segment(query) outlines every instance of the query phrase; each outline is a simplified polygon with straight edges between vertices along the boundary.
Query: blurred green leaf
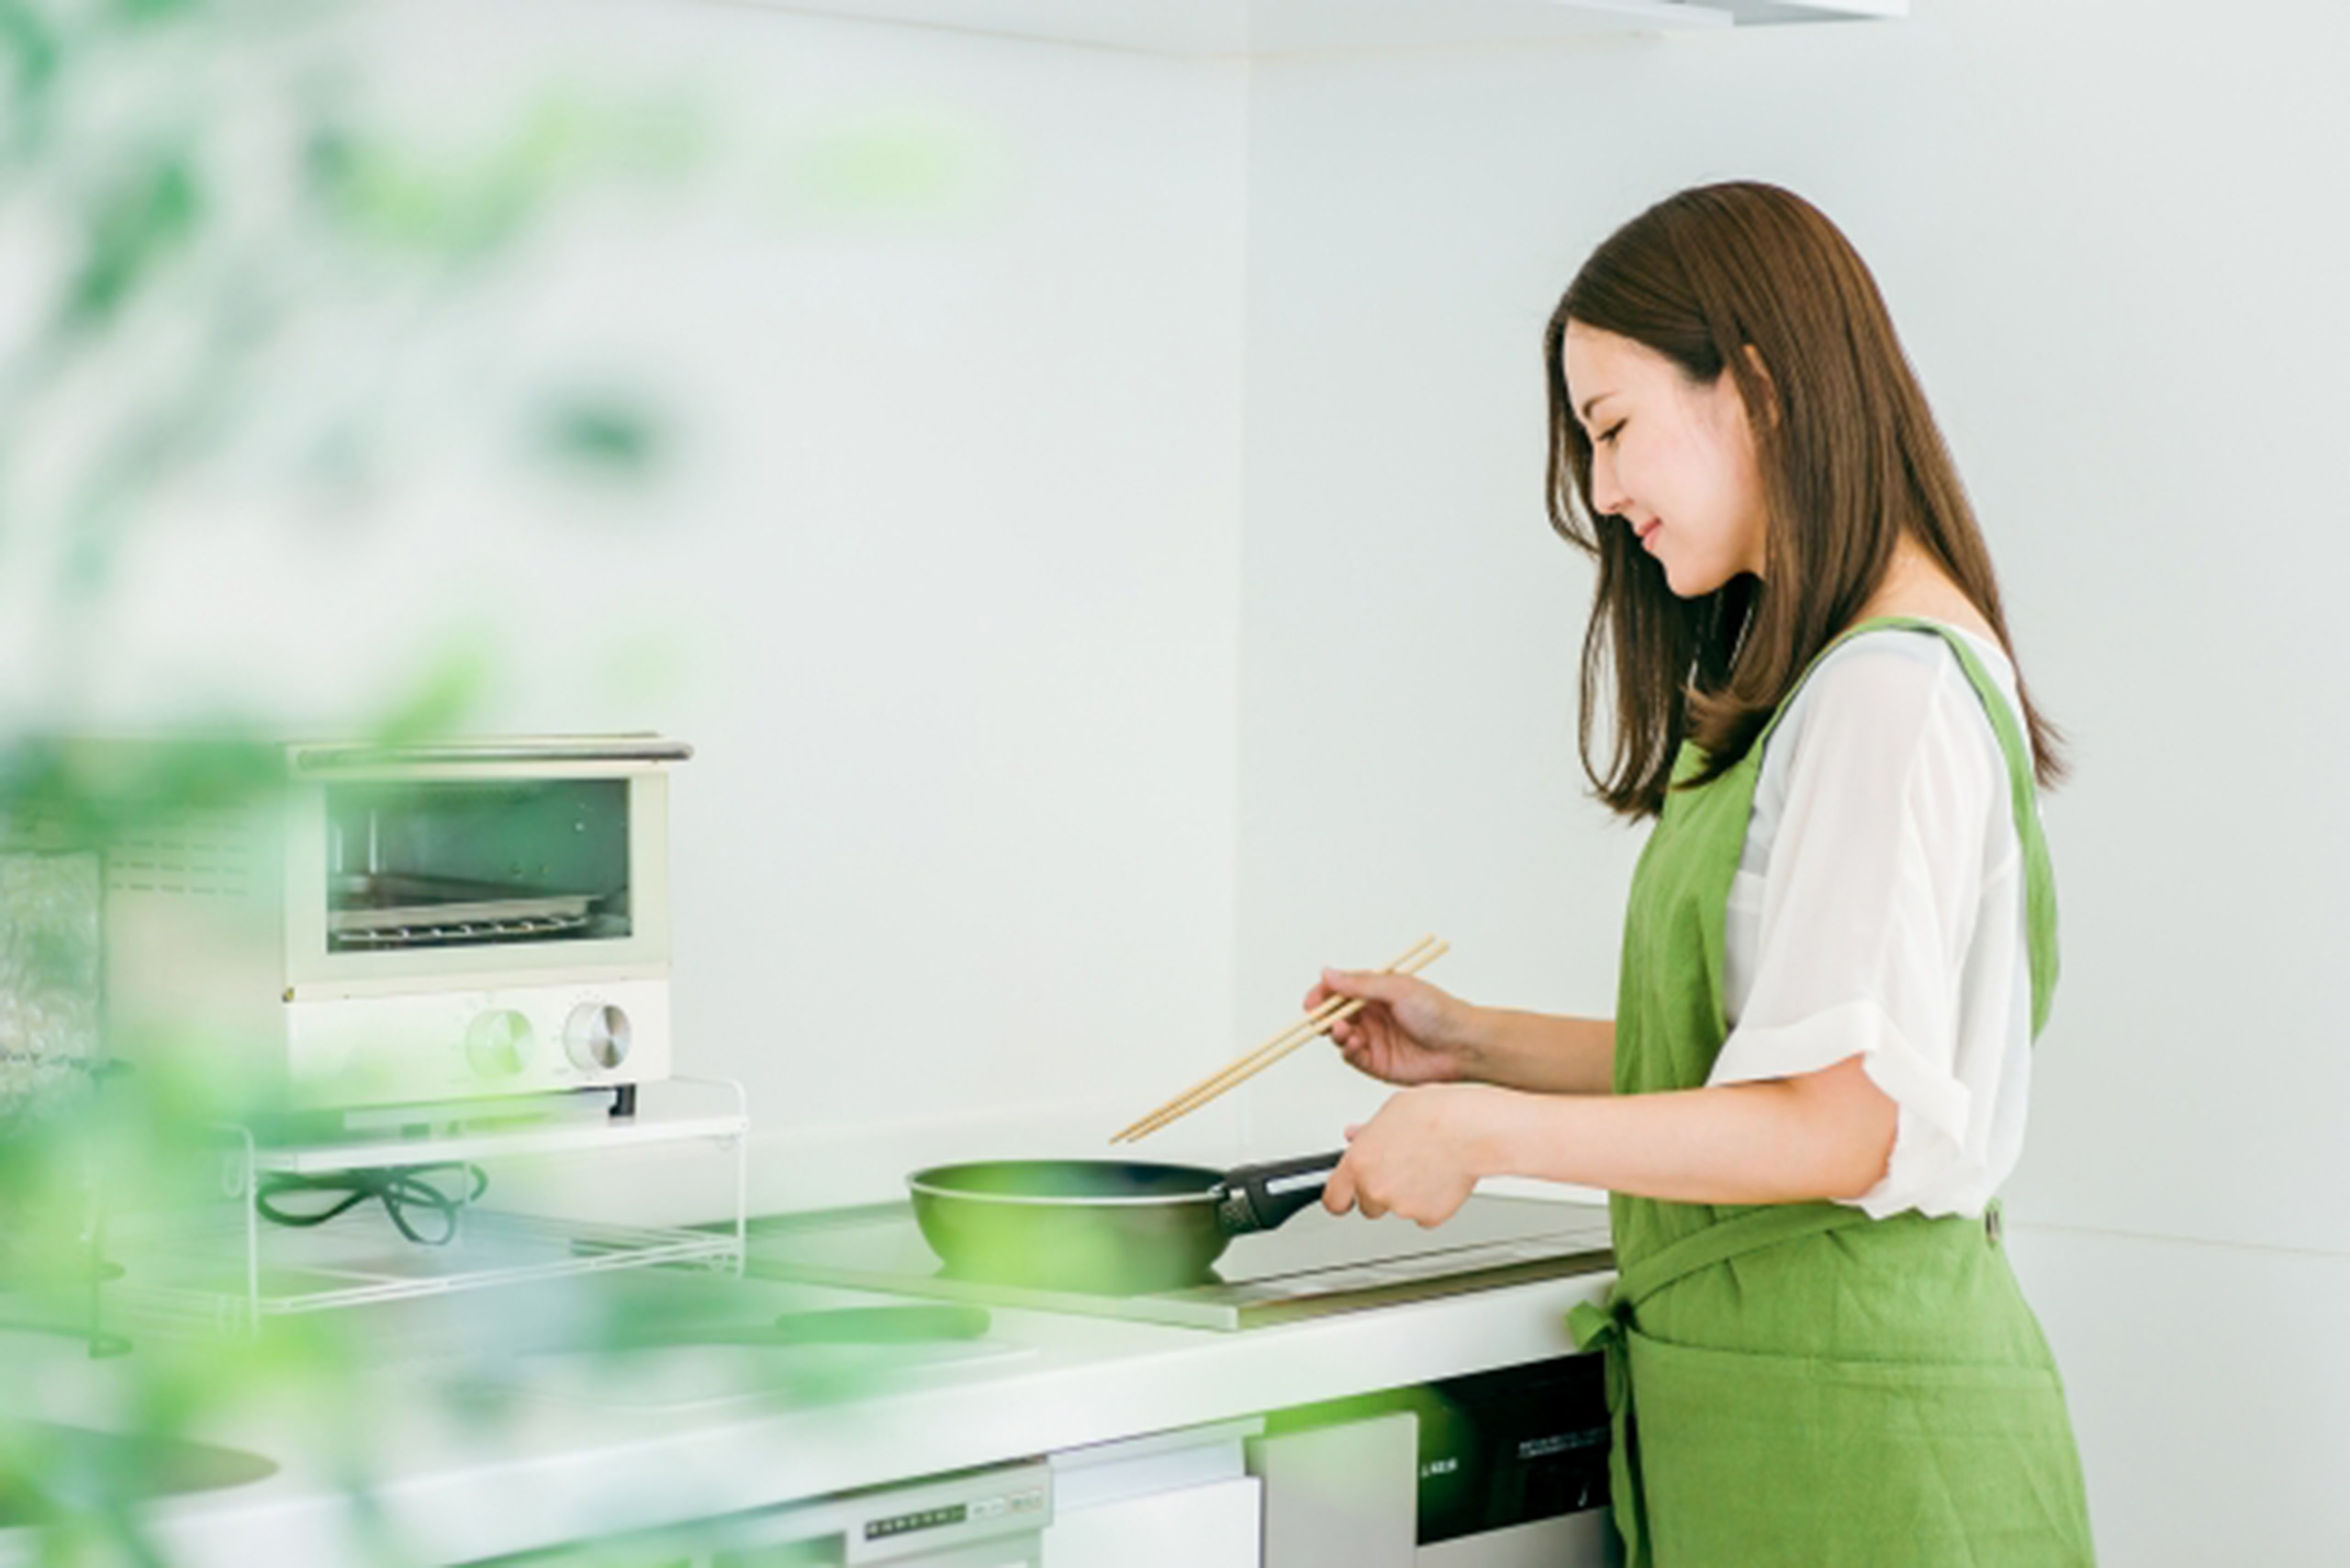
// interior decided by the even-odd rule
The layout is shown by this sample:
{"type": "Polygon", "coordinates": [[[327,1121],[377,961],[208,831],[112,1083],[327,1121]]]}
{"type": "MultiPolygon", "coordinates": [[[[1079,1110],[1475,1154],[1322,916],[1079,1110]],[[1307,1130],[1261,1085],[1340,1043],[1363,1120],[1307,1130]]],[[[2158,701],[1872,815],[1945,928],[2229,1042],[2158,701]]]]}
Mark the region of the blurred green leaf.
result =
{"type": "Polygon", "coordinates": [[[648,471],[660,458],[664,443],[659,425],[648,409],[618,395],[580,397],[560,402],[549,411],[543,430],[543,444],[548,454],[562,463],[607,476],[635,476],[648,471]]]}
{"type": "Polygon", "coordinates": [[[558,99],[540,104],[502,147],[460,163],[438,164],[341,126],[322,126],[312,135],[304,158],[310,190],[326,212],[358,238],[454,258],[477,257],[512,238],[565,175],[581,162],[583,118],[576,106],[558,99]]]}
{"type": "Polygon", "coordinates": [[[62,54],[57,36],[37,8],[19,0],[0,0],[0,49],[7,55],[18,100],[10,107],[22,111],[29,101],[40,95],[57,77],[62,54]]]}
{"type": "Polygon", "coordinates": [[[388,147],[370,141],[346,128],[328,127],[311,136],[304,161],[310,192],[327,216],[358,239],[415,252],[466,257],[490,251],[518,230],[532,206],[530,188],[511,179],[478,172],[469,174],[436,171],[388,147]]]}
{"type": "Polygon", "coordinates": [[[494,661],[491,649],[479,640],[459,639],[442,650],[422,679],[391,711],[378,729],[375,738],[380,745],[394,746],[461,733],[466,716],[489,683],[494,661]]]}
{"type": "Polygon", "coordinates": [[[805,210],[841,218],[935,210],[951,205],[967,192],[974,174],[969,148],[959,135],[945,128],[910,120],[849,125],[834,129],[800,151],[787,173],[794,205],[805,210]]]}
{"type": "Polygon", "coordinates": [[[155,154],[103,195],[90,222],[86,258],[68,289],[61,323],[70,330],[86,331],[105,325],[159,263],[194,232],[203,207],[196,174],[182,153],[155,154]]]}
{"type": "Polygon", "coordinates": [[[195,13],[204,8],[205,0],[111,0],[108,13],[116,19],[134,26],[162,21],[195,13]]]}

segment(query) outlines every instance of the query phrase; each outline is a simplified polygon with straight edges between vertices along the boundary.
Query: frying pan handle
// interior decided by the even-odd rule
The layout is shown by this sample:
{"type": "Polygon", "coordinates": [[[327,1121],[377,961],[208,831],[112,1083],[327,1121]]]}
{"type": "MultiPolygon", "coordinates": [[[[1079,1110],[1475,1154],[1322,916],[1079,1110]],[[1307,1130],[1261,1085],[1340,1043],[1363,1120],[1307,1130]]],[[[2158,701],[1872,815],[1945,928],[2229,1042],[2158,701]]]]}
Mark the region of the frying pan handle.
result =
{"type": "Polygon", "coordinates": [[[1320,1200],[1329,1174],[1343,1159],[1343,1150],[1325,1154],[1236,1168],[1225,1173],[1224,1196],[1218,1205],[1219,1223],[1227,1233],[1235,1235],[1274,1228],[1300,1210],[1320,1200]]]}

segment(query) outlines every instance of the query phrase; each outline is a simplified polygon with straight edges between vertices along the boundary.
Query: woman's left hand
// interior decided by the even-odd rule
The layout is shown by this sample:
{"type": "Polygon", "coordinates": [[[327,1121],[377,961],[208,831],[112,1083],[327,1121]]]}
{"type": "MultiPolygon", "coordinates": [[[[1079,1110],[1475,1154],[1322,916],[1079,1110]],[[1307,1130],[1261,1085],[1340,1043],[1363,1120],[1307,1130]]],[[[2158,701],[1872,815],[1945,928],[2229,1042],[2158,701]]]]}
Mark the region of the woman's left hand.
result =
{"type": "Polygon", "coordinates": [[[1442,1223],[1460,1208],[1483,1173],[1480,1156],[1494,1123],[1498,1091],[1485,1085],[1445,1083],[1413,1088],[1393,1095],[1369,1123],[1347,1129],[1350,1147],[1324,1190],[1324,1206],[1336,1215],[1359,1207],[1368,1218],[1393,1213],[1427,1227],[1442,1223]]]}

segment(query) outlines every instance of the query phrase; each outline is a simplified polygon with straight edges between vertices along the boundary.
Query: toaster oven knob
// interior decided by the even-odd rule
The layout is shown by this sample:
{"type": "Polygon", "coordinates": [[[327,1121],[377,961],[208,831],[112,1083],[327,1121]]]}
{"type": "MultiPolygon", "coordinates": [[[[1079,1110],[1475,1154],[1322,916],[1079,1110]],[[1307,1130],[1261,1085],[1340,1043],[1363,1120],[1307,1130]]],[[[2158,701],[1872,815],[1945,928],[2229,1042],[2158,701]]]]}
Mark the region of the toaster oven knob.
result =
{"type": "Polygon", "coordinates": [[[628,1057],[632,1041],[632,1026],[626,1010],[612,1004],[584,1002],[572,1009],[566,1023],[565,1042],[567,1055],[578,1068],[591,1072],[615,1068],[628,1057]]]}
{"type": "Polygon", "coordinates": [[[515,1010],[491,1010],[476,1016],[468,1029],[465,1046],[467,1058],[476,1073],[485,1078],[510,1077],[520,1073],[528,1063],[533,1046],[532,1031],[527,1016],[515,1010]]]}

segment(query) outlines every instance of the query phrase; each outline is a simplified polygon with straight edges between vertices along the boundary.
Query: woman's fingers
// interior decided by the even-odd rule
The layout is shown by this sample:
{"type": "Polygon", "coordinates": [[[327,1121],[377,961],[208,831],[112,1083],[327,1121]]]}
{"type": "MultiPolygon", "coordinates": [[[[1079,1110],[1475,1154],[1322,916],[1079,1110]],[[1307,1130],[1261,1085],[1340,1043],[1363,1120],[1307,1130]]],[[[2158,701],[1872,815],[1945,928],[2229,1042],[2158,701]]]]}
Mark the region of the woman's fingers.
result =
{"type": "MultiPolygon", "coordinates": [[[[1364,1038],[1364,1025],[1378,1004],[1372,1002],[1360,1012],[1333,1021],[1325,1025],[1324,1032],[1343,1047],[1353,1045],[1364,1038]]],[[[1306,995],[1304,1010],[1310,1014],[1323,1005],[1333,996],[1346,994],[1318,984],[1306,995]]]]}
{"type": "Polygon", "coordinates": [[[1372,1002],[1393,1002],[1404,995],[1416,983],[1413,977],[1383,971],[1349,971],[1326,968],[1323,972],[1321,988],[1335,993],[1372,1002]]]}
{"type": "Polygon", "coordinates": [[[1323,1206],[1332,1215],[1345,1215],[1354,1206],[1354,1192],[1351,1175],[1343,1161],[1333,1170],[1325,1186],[1322,1197],[1323,1206]]]}
{"type": "Polygon", "coordinates": [[[1326,968],[1319,981],[1305,993],[1304,1007],[1309,1013],[1339,997],[1362,1003],[1346,1017],[1331,1021],[1323,1028],[1351,1068],[1385,1081],[1404,1082],[1422,1075],[1415,1065],[1430,1047],[1414,1026],[1407,1026],[1398,1009],[1415,1002],[1424,1013],[1431,991],[1415,977],[1382,971],[1354,971],[1326,968]]]}
{"type": "MultiPolygon", "coordinates": [[[[1357,1208],[1367,1218],[1379,1218],[1387,1212],[1384,1206],[1376,1202],[1358,1186],[1349,1157],[1334,1169],[1324,1189],[1323,1204],[1333,1215],[1342,1215],[1357,1208]]],[[[1350,1139],[1359,1128],[1349,1128],[1348,1135],[1350,1139]]]]}

